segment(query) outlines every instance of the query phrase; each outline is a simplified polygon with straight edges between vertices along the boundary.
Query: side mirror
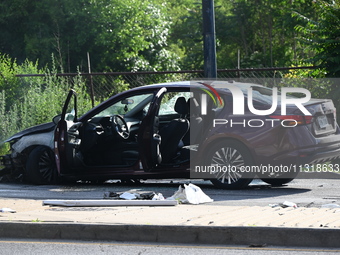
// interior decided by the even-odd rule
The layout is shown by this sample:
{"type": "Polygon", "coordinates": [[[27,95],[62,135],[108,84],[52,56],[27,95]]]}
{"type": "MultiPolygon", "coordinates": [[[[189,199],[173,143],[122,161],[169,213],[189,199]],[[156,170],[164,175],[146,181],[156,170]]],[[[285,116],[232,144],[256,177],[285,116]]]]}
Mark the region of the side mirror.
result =
{"type": "Polygon", "coordinates": [[[61,114],[58,114],[60,115],[56,115],[55,118],[54,116],[52,120],[54,124],[58,124],[58,122],[59,122],[61,118],[61,114]]]}

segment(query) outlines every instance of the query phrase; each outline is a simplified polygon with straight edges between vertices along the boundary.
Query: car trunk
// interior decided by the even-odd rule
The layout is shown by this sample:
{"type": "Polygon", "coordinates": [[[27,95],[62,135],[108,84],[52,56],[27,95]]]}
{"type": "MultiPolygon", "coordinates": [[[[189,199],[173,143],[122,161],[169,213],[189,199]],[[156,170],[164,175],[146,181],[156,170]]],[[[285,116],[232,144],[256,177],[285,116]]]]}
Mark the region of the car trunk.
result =
{"type": "Polygon", "coordinates": [[[322,136],[332,134],[336,132],[336,109],[333,104],[332,100],[323,100],[313,99],[308,102],[308,104],[305,104],[306,109],[311,113],[313,117],[312,126],[312,131],[315,136],[322,136]]]}
{"type": "Polygon", "coordinates": [[[308,125],[311,132],[315,137],[320,137],[330,135],[336,133],[337,128],[336,117],[336,109],[333,104],[332,100],[326,99],[312,99],[307,103],[302,104],[311,114],[311,116],[303,114],[301,110],[295,105],[287,105],[286,115],[281,115],[281,109],[279,106],[273,114],[269,116],[270,118],[279,119],[283,121],[285,126],[293,126],[308,125]]]}

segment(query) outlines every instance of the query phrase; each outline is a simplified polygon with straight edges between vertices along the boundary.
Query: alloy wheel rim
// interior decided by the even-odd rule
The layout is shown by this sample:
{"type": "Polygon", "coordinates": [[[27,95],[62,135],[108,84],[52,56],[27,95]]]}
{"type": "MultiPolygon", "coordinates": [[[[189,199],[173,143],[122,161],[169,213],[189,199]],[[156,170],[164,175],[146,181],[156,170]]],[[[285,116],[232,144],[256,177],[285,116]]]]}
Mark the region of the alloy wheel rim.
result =
{"type": "Polygon", "coordinates": [[[53,162],[52,162],[50,153],[48,151],[44,151],[41,156],[39,160],[39,171],[41,175],[44,180],[49,181],[53,180],[54,176],[54,172],[55,168],[53,162]]]}
{"type": "Polygon", "coordinates": [[[245,165],[245,162],[243,157],[239,151],[237,149],[229,147],[223,147],[216,151],[213,155],[211,163],[211,166],[220,167],[217,169],[223,169],[222,171],[218,171],[215,173],[216,179],[223,183],[231,184],[238,181],[242,176],[241,171],[240,173],[240,168],[245,165]]]}

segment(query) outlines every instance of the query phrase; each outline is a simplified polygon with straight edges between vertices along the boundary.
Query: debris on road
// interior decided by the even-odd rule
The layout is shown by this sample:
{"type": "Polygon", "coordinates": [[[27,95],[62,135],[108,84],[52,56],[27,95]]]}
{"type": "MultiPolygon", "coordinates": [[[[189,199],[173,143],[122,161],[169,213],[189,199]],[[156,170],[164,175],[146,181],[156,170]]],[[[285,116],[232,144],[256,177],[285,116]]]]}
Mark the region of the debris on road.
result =
{"type": "Polygon", "coordinates": [[[98,207],[103,206],[174,206],[178,204],[178,201],[174,200],[44,200],[42,204],[45,205],[59,206],[74,207],[89,207],[94,206],[98,207]]]}
{"type": "Polygon", "coordinates": [[[133,200],[138,198],[139,196],[139,194],[133,193],[125,192],[119,196],[119,198],[127,200],[133,200]]]}
{"type": "Polygon", "coordinates": [[[287,201],[285,201],[285,203],[284,201],[282,205],[280,205],[284,208],[289,207],[297,208],[298,207],[296,203],[291,202],[287,201]]]}
{"type": "Polygon", "coordinates": [[[214,201],[202,191],[199,187],[191,183],[187,185],[185,183],[183,189],[180,185],[178,191],[176,191],[174,195],[166,199],[164,197],[161,193],[150,192],[146,193],[126,192],[104,192],[104,199],[100,200],[47,200],[43,201],[43,205],[66,206],[72,207],[101,206],[173,206],[179,203],[183,203],[198,204],[212,202],[214,201]]]}
{"type": "Polygon", "coordinates": [[[162,193],[149,192],[147,193],[140,193],[122,192],[105,192],[104,195],[104,199],[116,199],[135,200],[164,200],[162,193]]]}
{"type": "Polygon", "coordinates": [[[147,193],[123,192],[104,192],[104,199],[111,199],[118,200],[122,199],[129,200],[151,200],[155,201],[160,200],[169,200],[167,201],[175,200],[181,203],[198,204],[212,202],[214,201],[208,196],[197,186],[191,183],[187,184],[184,184],[184,189],[181,185],[179,188],[172,196],[165,199],[162,193],[151,192],[147,193]]]}
{"type": "Polygon", "coordinates": [[[162,193],[156,193],[158,194],[154,194],[154,197],[153,195],[152,200],[165,200],[164,195],[163,197],[162,193]]]}
{"type": "Polygon", "coordinates": [[[187,185],[185,183],[183,189],[180,185],[178,191],[175,192],[174,195],[167,199],[168,200],[176,200],[182,203],[199,204],[204,203],[213,202],[213,199],[212,199],[208,196],[197,186],[191,183],[187,185]]]}
{"type": "Polygon", "coordinates": [[[291,207],[296,208],[298,207],[296,203],[291,202],[287,201],[282,202],[284,203],[276,204],[269,204],[269,206],[273,208],[280,207],[284,208],[291,207]]]}
{"type": "Polygon", "coordinates": [[[10,208],[2,208],[1,207],[0,212],[7,212],[12,213],[16,213],[16,210],[14,210],[10,208]]]}

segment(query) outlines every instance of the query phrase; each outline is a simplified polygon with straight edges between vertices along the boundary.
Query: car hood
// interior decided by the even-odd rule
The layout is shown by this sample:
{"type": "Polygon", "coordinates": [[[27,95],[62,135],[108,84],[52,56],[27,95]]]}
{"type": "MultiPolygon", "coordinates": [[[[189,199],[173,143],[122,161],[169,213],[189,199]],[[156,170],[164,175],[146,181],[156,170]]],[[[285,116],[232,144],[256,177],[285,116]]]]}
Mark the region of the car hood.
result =
{"type": "Polygon", "coordinates": [[[3,143],[12,141],[20,138],[24,136],[33,134],[46,132],[51,131],[55,128],[56,124],[53,122],[48,122],[50,123],[46,123],[31,127],[22,131],[17,133],[6,140],[3,143]]]}

